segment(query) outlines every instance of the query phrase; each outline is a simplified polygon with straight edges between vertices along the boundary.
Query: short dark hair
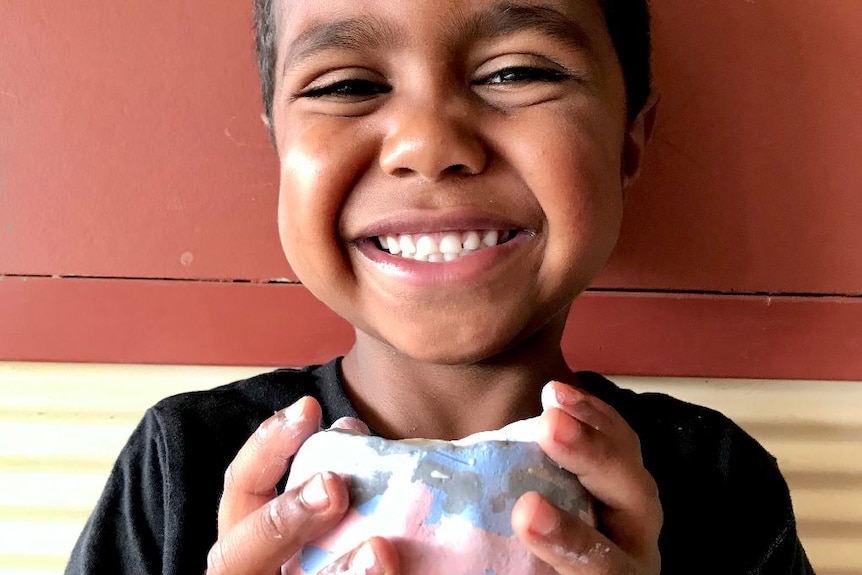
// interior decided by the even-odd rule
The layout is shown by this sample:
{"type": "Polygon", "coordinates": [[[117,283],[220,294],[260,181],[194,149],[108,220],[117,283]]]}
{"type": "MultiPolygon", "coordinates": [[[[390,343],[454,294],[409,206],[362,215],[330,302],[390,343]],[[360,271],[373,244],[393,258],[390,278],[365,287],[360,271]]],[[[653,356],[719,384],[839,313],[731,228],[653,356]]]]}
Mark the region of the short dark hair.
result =
{"type": "Polygon", "coordinates": [[[649,100],[652,90],[652,79],[651,56],[652,48],[649,0],[601,0],[605,21],[622,69],[626,90],[628,116],[631,121],[640,113],[649,100]]]}
{"type": "MultiPolygon", "coordinates": [[[[606,24],[621,66],[625,82],[628,114],[629,120],[634,119],[647,103],[652,90],[651,75],[651,44],[649,0],[598,0],[604,13],[606,24]]],[[[256,50],[265,114],[271,125],[274,93],[278,39],[277,17],[273,4],[284,0],[254,0],[254,26],[256,37],[256,50]]]]}

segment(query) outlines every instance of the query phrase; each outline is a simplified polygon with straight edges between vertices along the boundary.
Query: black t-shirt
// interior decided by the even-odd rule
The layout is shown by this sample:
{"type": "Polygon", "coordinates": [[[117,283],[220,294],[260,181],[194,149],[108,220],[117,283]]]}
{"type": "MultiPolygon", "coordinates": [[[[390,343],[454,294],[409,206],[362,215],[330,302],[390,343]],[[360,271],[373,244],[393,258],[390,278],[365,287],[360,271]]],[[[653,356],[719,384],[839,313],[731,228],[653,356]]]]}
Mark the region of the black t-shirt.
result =
{"type": "MultiPolygon", "coordinates": [[[[188,575],[205,573],[207,554],[217,535],[216,517],[224,473],[237,452],[259,425],[272,414],[308,394],[321,403],[325,428],[342,416],[358,417],[341,384],[340,358],[325,365],[275,371],[208,391],[182,394],[161,401],[147,412],[118,458],[105,489],[74,550],[65,574],[141,574],[188,575]]],[[[645,464],[658,484],[665,517],[660,542],[663,575],[800,575],[813,573],[798,538],[788,490],[774,459],[752,438],[720,413],[655,393],[638,394],[619,388],[596,373],[578,372],[579,379],[586,389],[615,408],[639,435],[645,464]]]]}

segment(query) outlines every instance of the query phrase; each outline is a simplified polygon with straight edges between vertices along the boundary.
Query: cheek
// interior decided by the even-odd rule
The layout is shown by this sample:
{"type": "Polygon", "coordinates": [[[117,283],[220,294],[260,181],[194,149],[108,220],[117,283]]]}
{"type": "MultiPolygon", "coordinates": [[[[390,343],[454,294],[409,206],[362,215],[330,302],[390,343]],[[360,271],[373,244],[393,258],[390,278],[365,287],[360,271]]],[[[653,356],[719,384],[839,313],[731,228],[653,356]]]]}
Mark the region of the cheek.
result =
{"type": "Polygon", "coordinates": [[[622,216],[623,196],[621,173],[621,142],[606,146],[600,139],[603,134],[583,136],[581,141],[590,142],[569,149],[558,147],[556,162],[548,162],[559,166],[556,174],[542,174],[547,178],[554,178],[548,184],[546,202],[555,206],[548,210],[549,226],[555,226],[562,234],[556,234],[562,239],[564,233],[570,243],[582,244],[583,250],[601,249],[599,244],[616,241],[622,216]]]}
{"type": "Polygon", "coordinates": [[[621,172],[622,128],[615,116],[584,113],[571,113],[568,121],[556,121],[553,130],[549,130],[529,148],[522,143],[523,172],[545,216],[547,228],[546,258],[542,265],[542,270],[553,285],[562,280],[582,290],[607,260],[617,239],[622,218],[623,198],[621,172]]]}
{"type": "Polygon", "coordinates": [[[345,147],[340,143],[353,138],[352,132],[337,124],[322,123],[303,130],[290,139],[280,143],[282,149],[278,217],[279,231],[283,248],[291,266],[304,282],[307,274],[316,275],[321,272],[315,268],[333,269],[342,253],[342,241],[338,232],[338,215],[360,171],[359,166],[362,159],[344,150],[357,150],[359,146],[345,147]]]}
{"type": "Polygon", "coordinates": [[[313,228],[322,223],[321,216],[328,211],[322,203],[312,201],[314,197],[325,198],[330,194],[322,193],[320,189],[325,182],[324,175],[327,171],[327,159],[320,157],[312,146],[305,146],[303,142],[298,145],[290,146],[282,156],[279,193],[279,208],[278,212],[279,230],[283,246],[292,265],[295,265],[293,254],[296,246],[313,241],[317,235],[313,228]]]}

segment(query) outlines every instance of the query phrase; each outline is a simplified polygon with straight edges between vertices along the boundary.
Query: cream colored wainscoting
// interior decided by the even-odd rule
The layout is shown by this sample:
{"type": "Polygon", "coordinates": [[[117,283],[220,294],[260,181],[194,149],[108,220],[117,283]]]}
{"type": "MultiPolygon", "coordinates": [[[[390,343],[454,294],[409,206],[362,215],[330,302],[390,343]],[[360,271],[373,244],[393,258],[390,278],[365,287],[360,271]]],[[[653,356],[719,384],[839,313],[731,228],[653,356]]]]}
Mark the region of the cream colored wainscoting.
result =
{"type": "MultiPolygon", "coordinates": [[[[205,389],[258,373],[265,368],[242,368],[10,363],[0,363],[0,572],[4,575],[59,575],[77,536],[103,486],[113,461],[144,410],[164,396],[184,391],[205,389]]],[[[777,456],[791,486],[803,539],[819,575],[859,575],[862,571],[862,383],[626,378],[616,377],[618,383],[639,390],[664,391],[693,402],[717,408],[739,422],[777,456]]]]}
{"type": "Polygon", "coordinates": [[[185,391],[206,389],[266,371],[260,368],[235,368],[19,363],[0,363],[0,572],[4,575],[58,575],[62,572],[75,541],[103,487],[114,460],[146,409],[163,397],[185,391]]]}
{"type": "Polygon", "coordinates": [[[862,575],[862,384],[855,382],[766,381],[755,380],[667,379],[614,377],[617,384],[639,391],[661,391],[690,402],[711,407],[729,416],[764,445],[776,458],[790,486],[801,538],[818,575],[862,575]]]}

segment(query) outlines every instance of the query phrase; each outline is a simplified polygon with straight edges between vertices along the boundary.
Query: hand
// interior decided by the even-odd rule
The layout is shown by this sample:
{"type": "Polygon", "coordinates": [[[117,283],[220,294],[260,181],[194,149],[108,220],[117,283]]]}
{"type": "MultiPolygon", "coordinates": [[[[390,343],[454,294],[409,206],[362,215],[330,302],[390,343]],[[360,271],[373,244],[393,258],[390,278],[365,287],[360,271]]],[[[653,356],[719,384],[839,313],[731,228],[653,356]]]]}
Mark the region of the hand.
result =
{"type": "MultiPolygon", "coordinates": [[[[344,479],[333,473],[317,474],[298,487],[278,495],[275,487],[286,471],[290,460],[305,440],[320,428],[321,408],[315,400],[306,397],[265,421],[240,450],[225,474],[224,489],[218,512],[218,540],[209,552],[207,575],[259,575],[280,573],[281,567],[305,545],[333,528],[344,517],[349,505],[349,495],[344,479]]],[[[398,556],[389,541],[375,536],[323,569],[320,574],[351,573],[398,575],[398,556]]],[[[341,421],[340,426],[362,429],[361,421],[341,421]]]]}
{"type": "Polygon", "coordinates": [[[575,475],[597,501],[597,514],[605,535],[576,517],[561,510],[534,492],[523,495],[512,510],[513,531],[533,553],[552,566],[562,575],[659,575],[661,562],[658,547],[658,539],[662,523],[662,510],[655,481],[643,465],[638,436],[612,407],[594,397],[564,384],[552,382],[543,389],[544,412],[540,419],[540,445],[551,458],[575,475]]]}

